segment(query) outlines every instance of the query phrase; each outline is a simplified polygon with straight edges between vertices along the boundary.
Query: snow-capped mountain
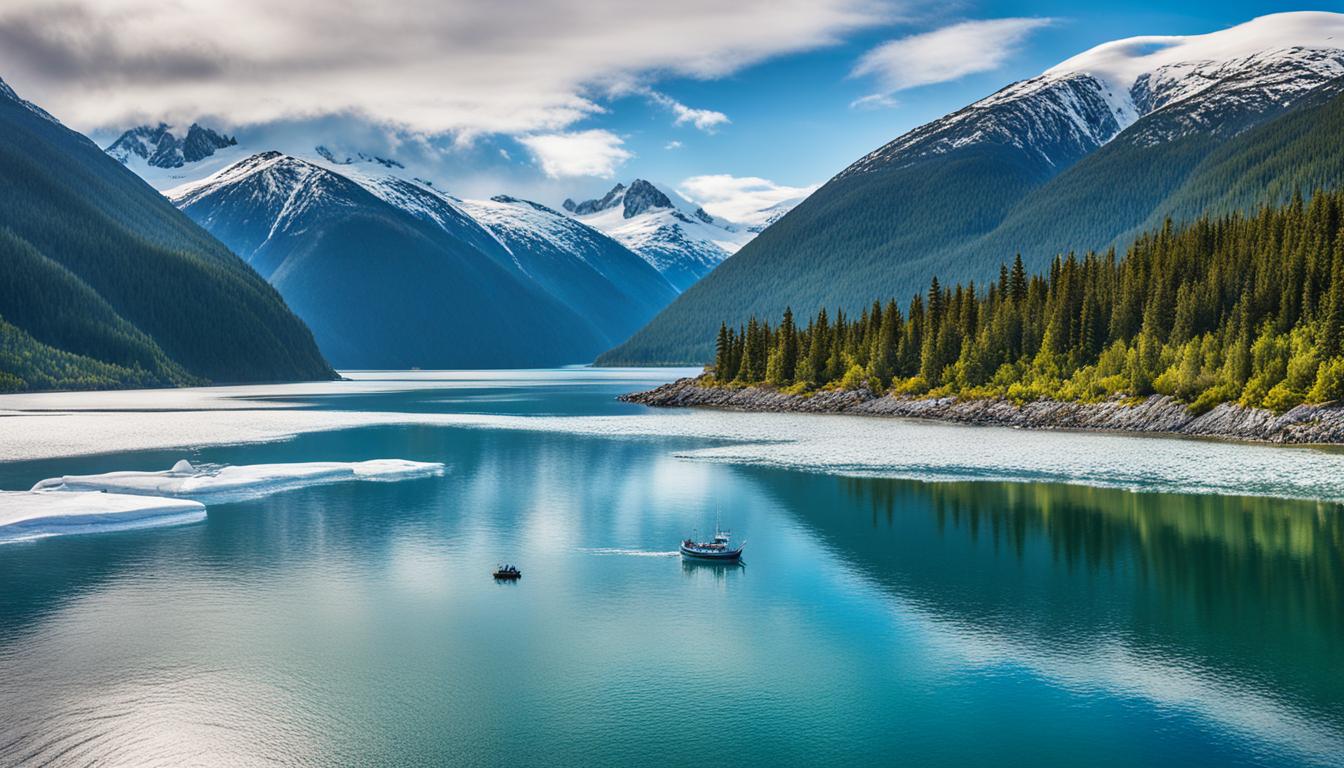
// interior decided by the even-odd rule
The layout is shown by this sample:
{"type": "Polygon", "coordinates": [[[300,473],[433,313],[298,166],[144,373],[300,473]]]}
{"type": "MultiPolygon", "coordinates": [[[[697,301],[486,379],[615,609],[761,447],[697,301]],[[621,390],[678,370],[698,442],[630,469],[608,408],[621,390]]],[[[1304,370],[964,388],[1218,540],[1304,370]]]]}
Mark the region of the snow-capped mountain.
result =
{"type": "Polygon", "coordinates": [[[20,106],[38,116],[53,123],[60,124],[58,120],[46,111],[32,102],[26,100],[21,97],[2,79],[0,79],[0,99],[10,101],[20,106]]]}
{"type": "Polygon", "coordinates": [[[238,144],[235,138],[194,123],[190,126],[182,137],[178,138],[171,127],[164,123],[153,126],[141,126],[124,131],[105,151],[110,155],[124,164],[130,164],[135,158],[154,168],[179,168],[188,163],[194,163],[213,155],[216,151],[238,144]]]}
{"type": "MultiPolygon", "coordinates": [[[[250,143],[254,138],[227,136],[194,123],[183,140],[176,139],[171,128],[163,124],[127,129],[105,150],[161,191],[179,193],[190,185],[265,152],[282,151],[287,156],[336,173],[360,184],[372,193],[418,217],[449,221],[468,216],[463,205],[394,157],[318,143],[296,149],[279,150],[250,143]]],[[[751,214],[744,222],[732,222],[712,215],[670,189],[637,179],[628,187],[619,183],[605,197],[580,203],[566,200],[568,215],[601,232],[645,260],[677,293],[688,287],[794,206],[799,200],[787,200],[751,214]]],[[[485,253],[507,251],[497,242],[492,245],[475,244],[485,253]]],[[[530,216],[521,207],[503,209],[505,215],[530,216]]],[[[477,213],[489,212],[490,204],[475,207],[477,213]]],[[[497,217],[485,230],[499,227],[497,217]]],[[[528,225],[520,220],[514,224],[523,229],[528,225]]]]}
{"type": "Polygon", "coordinates": [[[337,161],[319,147],[318,153],[327,163],[310,162],[348,179],[389,204],[417,218],[435,224],[513,272],[521,280],[534,284],[591,323],[595,332],[613,344],[622,340],[675,297],[677,290],[646,261],[604,233],[541,204],[504,195],[485,200],[461,199],[444,193],[426,181],[407,177],[402,163],[361,153],[337,161]]]}
{"type": "Polygon", "coordinates": [[[1108,100],[1100,82],[1085,74],[1070,73],[1053,76],[1043,76],[1011,85],[990,96],[936,121],[917,128],[870,153],[841,172],[841,178],[893,167],[906,167],[924,159],[976,145],[1001,145],[1025,150],[1051,167],[1062,167],[1074,162],[1113,138],[1133,118],[1118,109],[1108,100]]]}
{"type": "Polygon", "coordinates": [[[1018,82],[945,117],[915,129],[862,158],[840,173],[841,177],[915,163],[923,158],[977,145],[999,144],[1027,150],[1053,167],[1064,168],[1103,145],[1144,117],[1165,109],[1173,113],[1170,123],[1146,125],[1145,141],[1155,143],[1198,130],[1236,131],[1245,125],[1230,113],[1260,114],[1282,108],[1329,81],[1344,76],[1344,15],[1324,12],[1298,12],[1265,16],[1227,30],[1202,35],[1134,37],[1105,43],[1069,59],[1033,78],[1018,82]]]}
{"type": "Polygon", "coordinates": [[[255,154],[208,177],[167,191],[169,199],[256,268],[309,324],[328,359],[340,367],[541,365],[584,361],[629,335],[676,296],[674,288],[640,257],[598,231],[544,206],[503,197],[488,201],[459,201],[422,182],[383,172],[386,164],[303,159],[273,151],[255,154]]]}
{"type": "Polygon", "coordinates": [[[1029,269],[1042,270],[1056,254],[1124,246],[1136,234],[1172,219],[1239,211],[1282,202],[1302,186],[1344,184],[1344,147],[1330,131],[1344,103],[1344,13],[1294,12],[1267,16],[1203,35],[1134,37],[1103,44],[898,137],[857,160],[773,224],[601,362],[622,363],[662,360],[706,361],[718,322],[742,323],[752,315],[776,317],[786,308],[840,307],[855,312],[876,298],[904,298],[927,287],[929,279],[984,282],[1019,252],[1029,269]]]}
{"type": "Polygon", "coordinates": [[[612,344],[620,343],[677,296],[677,291],[660,273],[638,255],[600,231],[541,204],[500,194],[488,200],[457,200],[453,201],[468,215],[491,232],[509,255],[511,264],[559,300],[593,322],[612,344]],[[613,295],[625,299],[618,303],[611,301],[613,295]]]}
{"type": "Polygon", "coordinates": [[[563,207],[582,222],[603,231],[641,256],[680,291],[684,291],[756,235],[750,229],[711,215],[675,192],[637,178],[628,187],[619,183],[601,198],[579,202],[566,200],[563,207]]]}
{"type": "Polygon", "coordinates": [[[318,156],[335,165],[352,165],[358,162],[372,162],[389,169],[404,169],[405,165],[394,159],[358,152],[354,155],[343,155],[338,158],[335,152],[324,145],[317,145],[314,150],[318,156]]]}
{"type": "Polygon", "coordinates": [[[744,220],[740,221],[740,225],[745,226],[746,230],[754,235],[762,232],[768,227],[778,221],[791,210],[804,200],[805,196],[800,197],[790,198],[753,212],[751,216],[744,220]]]}
{"type": "Polygon", "coordinates": [[[68,128],[43,109],[19,96],[0,80],[0,180],[0,336],[4,337],[0,376],[32,389],[185,385],[208,381],[245,382],[334,378],[306,327],[260,277],[206,231],[185,221],[176,209],[87,137],[68,128]]]}

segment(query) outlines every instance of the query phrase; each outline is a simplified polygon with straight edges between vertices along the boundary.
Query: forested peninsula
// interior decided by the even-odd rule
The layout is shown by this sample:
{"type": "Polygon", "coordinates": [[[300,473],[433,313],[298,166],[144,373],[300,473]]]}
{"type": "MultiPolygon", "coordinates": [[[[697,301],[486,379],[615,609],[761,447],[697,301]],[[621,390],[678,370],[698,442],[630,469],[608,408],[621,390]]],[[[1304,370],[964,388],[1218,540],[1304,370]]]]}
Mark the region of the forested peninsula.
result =
{"type": "Polygon", "coordinates": [[[874,303],[856,316],[821,309],[802,326],[788,310],[776,324],[755,318],[739,329],[720,326],[714,363],[699,377],[628,398],[656,405],[702,405],[769,410],[880,412],[1022,426],[1099,428],[1213,434],[1294,442],[1344,442],[1344,421],[1332,405],[1344,397],[1344,192],[1317,192],[1307,203],[1299,196],[1283,207],[1265,207],[1252,216],[1203,217],[1178,227],[1171,223],[1138,237],[1121,257],[1114,252],[1058,256],[1046,274],[1028,276],[1019,257],[988,284],[941,285],[936,278],[902,308],[895,300],[874,303]]]}

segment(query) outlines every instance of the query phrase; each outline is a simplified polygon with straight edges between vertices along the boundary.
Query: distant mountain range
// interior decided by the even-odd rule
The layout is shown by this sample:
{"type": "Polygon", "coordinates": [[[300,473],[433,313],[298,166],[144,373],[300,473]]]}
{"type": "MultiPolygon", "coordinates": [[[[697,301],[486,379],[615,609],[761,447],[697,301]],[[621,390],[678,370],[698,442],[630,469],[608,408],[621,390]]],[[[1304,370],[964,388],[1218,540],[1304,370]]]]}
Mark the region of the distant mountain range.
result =
{"type": "Polygon", "coordinates": [[[372,153],[336,151],[323,143],[304,153],[255,152],[224,133],[194,124],[181,142],[163,125],[129,128],[106,149],[159,188],[186,213],[228,245],[272,283],[313,330],[323,353],[339,368],[529,366],[587,362],[623,340],[757,232],[713,216],[671,191],[643,180],[617,186],[604,198],[579,204],[566,200],[565,212],[503,194],[487,200],[463,200],[447,194],[397,160],[372,153]]]}
{"type": "Polygon", "coordinates": [[[167,124],[161,123],[155,126],[142,126],[125,132],[106,149],[107,153],[124,164],[131,164],[137,161],[156,168],[179,168],[188,163],[195,163],[212,155],[217,151],[237,144],[236,139],[193,123],[182,138],[177,138],[167,124]]]}
{"type": "Polygon", "coordinates": [[[606,364],[703,362],[711,358],[714,334],[721,320],[744,324],[750,316],[777,317],[787,305],[807,316],[823,305],[853,312],[881,297],[908,298],[936,275],[948,282],[990,279],[1019,251],[1029,269],[1040,270],[1061,251],[1109,248],[1164,220],[1253,208],[1344,181],[1344,123],[1344,14],[1304,12],[1272,15],[1208,35],[1179,38],[1133,38],[1104,44],[908,133],[860,158],[692,287],[626,343],[599,358],[606,364]]]}
{"type": "Polygon", "coordinates": [[[67,389],[324,379],[335,378],[303,323],[289,310],[277,292],[218,241],[177,210],[156,191],[82,135],[71,130],[0,82],[0,264],[0,390],[67,389]]]}
{"type": "Polygon", "coordinates": [[[755,236],[756,232],[714,216],[675,193],[642,179],[635,179],[628,187],[619,183],[601,198],[579,202],[567,199],[562,207],[581,221],[605,232],[641,256],[657,269],[680,291],[684,291],[755,236]]]}
{"type": "Polygon", "coordinates": [[[401,168],[370,157],[348,162],[321,155],[307,160],[272,151],[252,155],[203,179],[167,191],[168,198],[265,276],[311,327],[325,356],[340,368],[405,368],[524,367],[586,362],[633,332],[677,294],[670,284],[645,261],[609,237],[545,206],[502,196],[488,201],[465,201],[448,196],[427,183],[390,172],[401,168]]]}

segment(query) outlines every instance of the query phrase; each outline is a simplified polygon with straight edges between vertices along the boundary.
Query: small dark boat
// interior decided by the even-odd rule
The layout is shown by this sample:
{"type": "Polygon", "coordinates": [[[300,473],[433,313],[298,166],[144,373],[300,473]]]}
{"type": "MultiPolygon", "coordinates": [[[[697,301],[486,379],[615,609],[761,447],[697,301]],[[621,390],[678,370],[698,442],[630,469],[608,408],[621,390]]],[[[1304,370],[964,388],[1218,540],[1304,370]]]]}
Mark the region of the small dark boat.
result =
{"type": "Polygon", "coordinates": [[[718,530],[716,526],[716,530],[712,540],[708,542],[697,542],[690,538],[683,541],[680,546],[680,552],[684,557],[704,560],[733,561],[740,559],[745,542],[735,548],[730,543],[731,534],[727,531],[718,530]]]}
{"type": "Polygon", "coordinates": [[[502,565],[497,567],[493,574],[494,578],[500,580],[518,580],[521,576],[521,571],[516,567],[512,565],[502,565]]]}

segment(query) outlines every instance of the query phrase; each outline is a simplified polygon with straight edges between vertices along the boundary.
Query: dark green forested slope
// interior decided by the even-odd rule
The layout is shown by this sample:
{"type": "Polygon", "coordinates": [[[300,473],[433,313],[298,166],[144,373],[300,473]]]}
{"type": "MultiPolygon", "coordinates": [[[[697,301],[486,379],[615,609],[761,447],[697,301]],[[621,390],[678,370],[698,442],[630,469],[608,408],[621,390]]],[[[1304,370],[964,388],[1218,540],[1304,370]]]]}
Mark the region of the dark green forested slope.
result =
{"type": "Polygon", "coordinates": [[[1216,131],[1190,131],[1156,142],[1148,137],[1169,133],[1178,112],[1156,112],[1138,121],[1106,145],[1057,174],[985,175],[985,164],[968,158],[942,168],[920,163],[886,173],[833,180],[678,299],[626,343],[599,358],[600,363],[706,362],[713,355],[712,338],[720,319],[739,325],[752,315],[777,317],[786,305],[840,307],[854,314],[874,295],[906,296],[922,287],[935,274],[950,282],[992,278],[999,264],[1020,252],[1029,271],[1045,268],[1057,254],[1119,245],[1170,217],[1180,221],[1201,215],[1255,210],[1259,205],[1285,203],[1295,191],[1344,186],[1344,95],[1338,82],[1324,86],[1289,109],[1229,115],[1216,131]],[[948,218],[966,222],[959,228],[938,223],[948,218]]]}
{"type": "MultiPolygon", "coordinates": [[[[1331,189],[1344,184],[1344,153],[1341,149],[1341,139],[1344,135],[1344,94],[1336,95],[1344,83],[1324,90],[1302,107],[1268,124],[1254,128],[1210,153],[1176,192],[1166,197],[1137,230],[1152,229],[1168,218],[1187,220],[1209,213],[1250,212],[1262,205],[1286,203],[1296,194],[1318,189],[1331,189]]],[[[1117,241],[1132,239],[1132,232],[1118,236],[1117,241]]]]}
{"type": "Polygon", "coordinates": [[[1344,118],[1343,82],[1324,86],[1290,110],[1277,109],[1251,115],[1234,113],[1219,121],[1215,131],[1183,131],[1180,111],[1160,111],[1143,119],[1109,143],[1026,196],[989,235],[946,252],[946,268],[930,272],[952,280],[985,279],[985,267],[993,268],[1011,254],[1021,252],[1028,270],[1044,269],[1057,254],[1125,245],[1139,233],[1161,225],[1165,219],[1186,220],[1204,215],[1254,211],[1260,206],[1285,204],[1294,193],[1338,186],[1344,181],[1344,147],[1338,139],[1344,118]]]}
{"type": "Polygon", "coordinates": [[[32,336],[10,324],[0,317],[0,392],[57,389],[96,389],[162,386],[164,381],[177,381],[185,384],[194,383],[191,378],[165,379],[161,372],[136,367],[128,368],[54,348],[36,341],[32,336]]]}
{"type": "Polygon", "coordinates": [[[690,288],[624,344],[599,357],[600,365],[702,363],[712,352],[712,333],[720,318],[744,320],[748,314],[775,315],[787,302],[855,306],[875,291],[895,292],[904,279],[891,268],[898,263],[926,278],[942,265],[935,257],[948,242],[963,242],[989,232],[1023,195],[1050,177],[1049,165],[1000,145],[985,145],[952,155],[933,155],[916,163],[833,179],[690,288]]]}
{"type": "Polygon", "coordinates": [[[313,379],[333,377],[307,329],[264,280],[146,184],[89,141],[16,96],[0,82],[0,265],[0,316],[4,317],[7,355],[0,362],[6,389],[75,388],[313,379]]]}
{"type": "Polygon", "coordinates": [[[1281,411],[1301,403],[1344,400],[1344,192],[1318,193],[1307,205],[1299,197],[1281,208],[1264,208],[1254,216],[1203,217],[1180,229],[1169,224],[1140,236],[1119,260],[1114,253],[1056,258],[1045,275],[1029,276],[1020,259],[990,282],[943,287],[935,278],[924,295],[915,296],[904,313],[894,301],[873,305],[854,318],[822,311],[802,329],[787,310],[776,328],[753,318],[736,331],[720,326],[712,380],[725,385],[767,384],[800,392],[830,386],[921,394],[1030,399],[1095,400],[1120,394],[1138,396],[1160,393],[1184,400],[1198,411],[1226,401],[1281,411]]]}

